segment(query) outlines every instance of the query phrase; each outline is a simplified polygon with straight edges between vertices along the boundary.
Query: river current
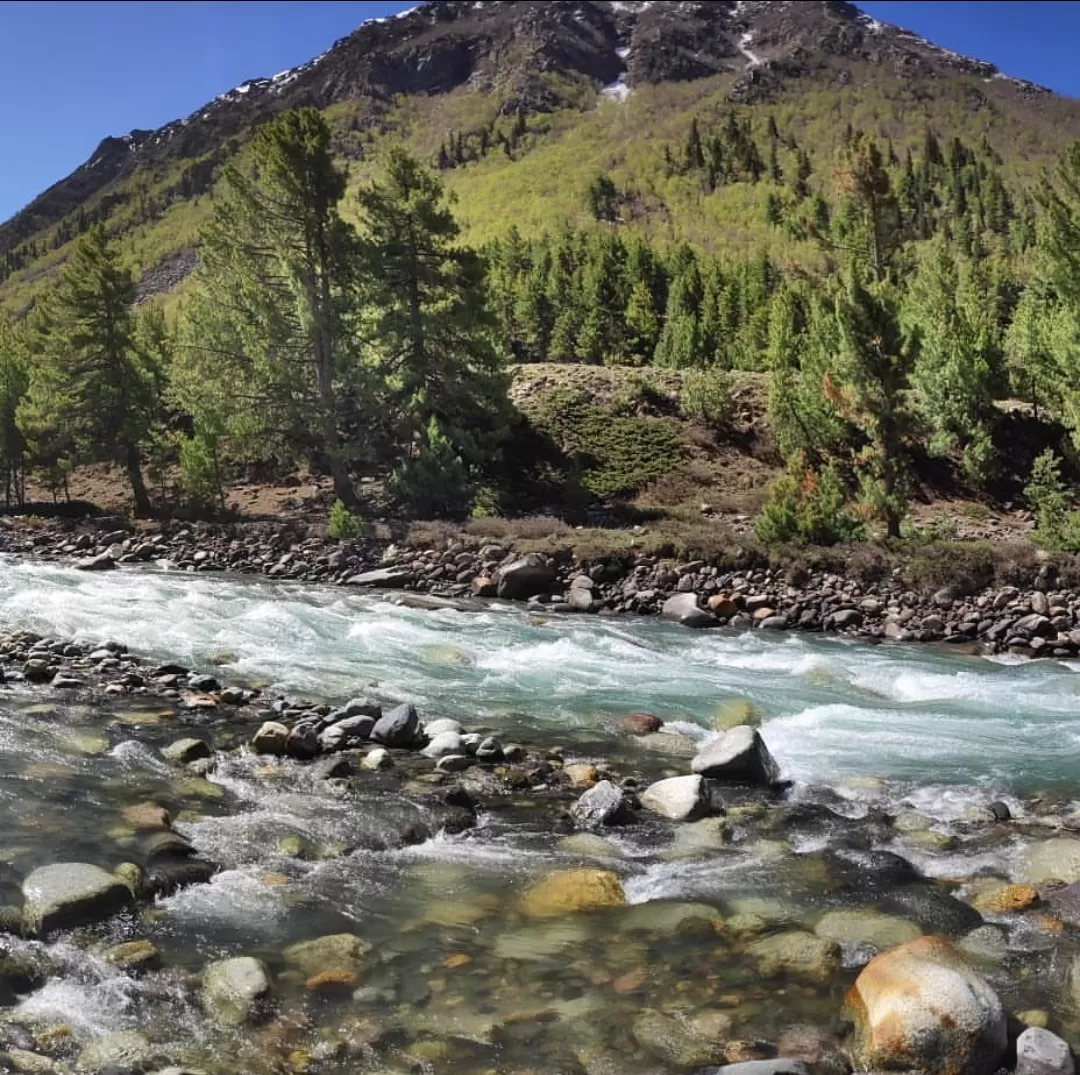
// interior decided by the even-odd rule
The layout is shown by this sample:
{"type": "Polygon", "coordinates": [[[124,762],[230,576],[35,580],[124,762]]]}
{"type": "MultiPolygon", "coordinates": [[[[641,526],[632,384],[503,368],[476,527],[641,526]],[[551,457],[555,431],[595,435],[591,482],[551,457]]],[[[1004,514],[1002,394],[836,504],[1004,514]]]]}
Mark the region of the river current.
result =
{"type": "MultiPolygon", "coordinates": [[[[177,829],[221,869],[214,877],[80,936],[8,944],[8,954],[37,968],[0,1017],[36,1035],[33,1047],[86,1070],[151,1070],[173,1062],[216,1073],[233,1072],[679,1072],[765,1051],[797,1026],[832,1034],[845,990],[870,954],[857,924],[886,910],[883,928],[964,933],[1013,1009],[1039,1007],[1075,1042],[1062,962],[1074,946],[1034,918],[999,920],[973,933],[950,890],[969,902],[988,880],[1023,880],[1026,849],[1049,833],[972,823],[972,812],[1002,798],[1020,820],[1040,792],[1068,816],[1080,774],[1080,675],[1062,663],[1005,664],[946,649],[867,645],[800,635],[697,633],[656,622],[540,613],[497,603],[477,611],[421,610],[350,590],[138,567],[93,575],[58,565],[11,560],[0,564],[0,624],[93,643],[114,640],[151,659],[176,661],[274,696],[414,702],[426,718],[451,717],[509,740],[564,746],[568,759],[616,759],[624,773],[640,765],[617,725],[629,710],[706,728],[733,704],[761,714],[762,734],[796,792],[786,815],[733,802],[724,826],[644,824],[602,836],[568,833],[525,798],[483,816],[474,830],[381,849],[370,829],[413,809],[414,792],[373,774],[351,791],[315,780],[304,766],[232,751],[202,778],[166,765],[157,749],[186,732],[150,700],[60,700],[46,687],[8,686],[0,700],[0,906],[17,898],[18,877],[47,862],[86,861],[112,870],[125,858],[123,809],[149,799],[168,806],[177,829]],[[199,1005],[199,976],[209,961],[243,954],[263,959],[275,979],[279,1012],[268,1025],[221,1034],[199,1005]],[[522,893],[553,870],[610,869],[622,879],[626,907],[536,921],[522,912],[522,893]],[[313,995],[283,954],[289,944],[345,933],[370,945],[353,992],[313,995]],[[896,896],[836,870],[836,843],[898,851],[931,881],[896,896]],[[161,968],[133,974],[100,958],[106,945],[139,939],[159,949],[161,968]],[[841,929],[842,960],[804,967],[785,963],[788,942],[802,959],[811,938],[841,929]],[[102,1062],[111,1050],[142,1052],[127,1068],[102,1062]],[[879,824],[881,812],[918,819],[895,829],[879,824]]],[[[215,747],[238,746],[258,724],[250,713],[235,727],[213,725],[215,747]]],[[[685,759],[643,758],[649,778],[685,770],[685,759]]]]}

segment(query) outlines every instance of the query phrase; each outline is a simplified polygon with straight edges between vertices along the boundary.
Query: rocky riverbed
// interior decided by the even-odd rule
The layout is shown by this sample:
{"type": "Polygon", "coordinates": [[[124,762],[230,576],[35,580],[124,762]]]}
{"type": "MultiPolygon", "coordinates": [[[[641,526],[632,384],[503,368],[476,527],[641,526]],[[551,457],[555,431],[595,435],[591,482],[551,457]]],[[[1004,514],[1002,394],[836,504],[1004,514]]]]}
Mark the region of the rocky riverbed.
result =
{"type": "Polygon", "coordinates": [[[728,1068],[729,1075],[834,1074],[863,1070],[1070,1072],[1080,1028],[1080,812],[1068,792],[1031,796],[973,788],[918,788],[863,775],[820,786],[787,782],[754,705],[732,700],[699,724],[628,712],[611,728],[509,738],[498,729],[364,696],[315,703],[221,680],[215,671],[144,661],[117,642],[91,645],[18,631],[2,638],[0,801],[6,841],[0,891],[1,1062],[12,1071],[399,1072],[683,1072],[728,1068]]]}
{"type": "Polygon", "coordinates": [[[1027,585],[988,587],[977,593],[965,593],[959,583],[929,592],[914,589],[893,574],[872,583],[827,572],[802,572],[797,585],[780,569],[723,570],[704,561],[680,562],[617,552],[586,563],[569,556],[519,555],[510,547],[491,543],[476,549],[450,539],[445,548],[416,550],[382,542],[340,543],[307,536],[303,528],[269,524],[165,524],[155,532],[135,534],[109,520],[34,526],[10,522],[0,533],[0,551],[77,562],[86,570],[110,570],[123,565],[156,562],[187,572],[237,572],[279,580],[316,582],[438,596],[464,603],[474,598],[502,598],[527,602],[539,611],[617,616],[656,615],[691,628],[823,632],[864,640],[904,642],[938,642],[975,647],[981,652],[1064,659],[1080,656],[1080,592],[1063,584],[1050,562],[1033,568],[1027,585]]]}

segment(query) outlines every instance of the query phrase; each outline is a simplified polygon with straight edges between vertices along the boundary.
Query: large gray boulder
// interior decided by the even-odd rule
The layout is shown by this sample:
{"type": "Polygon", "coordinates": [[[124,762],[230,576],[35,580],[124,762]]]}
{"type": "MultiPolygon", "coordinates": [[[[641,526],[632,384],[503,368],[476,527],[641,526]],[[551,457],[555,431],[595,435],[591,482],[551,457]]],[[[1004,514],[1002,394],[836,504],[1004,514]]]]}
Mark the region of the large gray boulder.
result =
{"type": "Polygon", "coordinates": [[[629,803],[624,792],[609,780],[602,780],[589,789],[571,806],[570,813],[576,825],[584,829],[596,829],[605,826],[615,826],[627,823],[632,815],[629,803]]]}
{"type": "Polygon", "coordinates": [[[642,806],[654,813],[671,820],[688,821],[704,817],[711,813],[710,797],[705,779],[700,774],[663,779],[649,786],[640,796],[642,806]]]}
{"type": "Polygon", "coordinates": [[[259,1021],[268,1015],[272,1006],[273,990],[267,969],[261,961],[251,957],[238,957],[209,964],[204,970],[202,978],[202,1007],[207,1018],[221,1026],[236,1027],[259,1021]]]}
{"type": "Polygon", "coordinates": [[[133,898],[130,888],[118,878],[97,866],[85,863],[60,863],[34,869],[23,881],[23,932],[31,936],[45,936],[55,931],[92,924],[109,917],[131,903],[133,898]]]}
{"type": "Polygon", "coordinates": [[[497,596],[514,600],[523,600],[547,592],[556,578],[556,570],[549,560],[538,554],[528,554],[499,569],[496,573],[497,596]]]}
{"type": "Polygon", "coordinates": [[[714,779],[756,785],[771,785],[779,779],[779,767],[766,746],[759,732],[747,725],[739,725],[705,743],[691,762],[692,772],[714,779]]]}
{"type": "Polygon", "coordinates": [[[705,628],[717,626],[719,622],[716,616],[698,606],[696,595],[692,593],[678,593],[667,599],[664,603],[661,610],[661,618],[666,621],[676,623],[689,628],[705,628]]]}
{"type": "Polygon", "coordinates": [[[448,755],[457,755],[466,752],[461,734],[453,731],[443,731],[433,736],[428,744],[421,752],[427,758],[438,759],[448,755]]]}
{"type": "Polygon", "coordinates": [[[389,711],[376,722],[371,732],[372,741],[390,747],[408,748],[416,745],[420,732],[420,720],[417,711],[413,705],[405,703],[389,711]]]}
{"type": "Polygon", "coordinates": [[[852,1054],[858,1071],[917,1071],[932,1075],[984,1075],[999,1068],[1008,1045],[1006,1016],[997,994],[961,957],[948,940],[927,935],[877,956],[864,968],[847,996],[847,1009],[855,1028],[852,1054]]]}

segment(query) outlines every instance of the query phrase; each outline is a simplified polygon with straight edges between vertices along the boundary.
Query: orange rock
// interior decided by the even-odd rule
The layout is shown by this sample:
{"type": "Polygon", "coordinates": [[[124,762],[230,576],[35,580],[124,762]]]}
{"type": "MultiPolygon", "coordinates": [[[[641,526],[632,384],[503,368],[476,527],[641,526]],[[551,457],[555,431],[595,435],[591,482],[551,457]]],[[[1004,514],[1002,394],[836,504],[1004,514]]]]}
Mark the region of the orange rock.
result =
{"type": "Polygon", "coordinates": [[[610,871],[584,868],[558,872],[542,880],[525,892],[522,898],[522,910],[531,917],[550,917],[584,911],[621,906],[626,903],[621,881],[616,873],[610,871]]]}
{"type": "Polygon", "coordinates": [[[975,908],[983,913],[1000,915],[1025,911],[1034,906],[1039,900],[1038,890],[1032,884],[1006,884],[978,894],[973,901],[975,908]]]}
{"type": "Polygon", "coordinates": [[[122,815],[124,822],[133,829],[140,830],[148,830],[169,829],[171,825],[171,818],[169,812],[164,808],[155,803],[147,801],[124,808],[122,815]]]}
{"type": "Polygon", "coordinates": [[[578,788],[591,788],[600,781],[600,773],[594,765],[586,763],[575,763],[565,766],[563,772],[569,779],[572,786],[578,788]]]}
{"type": "Polygon", "coordinates": [[[330,970],[322,972],[311,977],[305,983],[308,990],[315,993],[331,993],[355,990],[358,982],[356,972],[341,970],[330,970]]]}
{"type": "Polygon", "coordinates": [[[757,623],[776,615],[775,610],[767,606],[759,608],[753,613],[753,618],[757,623]]]}
{"type": "Polygon", "coordinates": [[[738,611],[738,607],[732,598],[728,594],[718,593],[709,598],[708,603],[708,607],[716,616],[729,617],[736,615],[738,611]]]}
{"type": "Polygon", "coordinates": [[[659,731],[663,723],[659,717],[654,714],[643,712],[634,712],[626,715],[622,722],[622,730],[632,735],[639,736],[648,735],[659,731]]]}
{"type": "Polygon", "coordinates": [[[458,952],[445,957],[444,964],[447,968],[452,969],[466,965],[472,962],[472,957],[467,954],[462,952],[458,952]]]}

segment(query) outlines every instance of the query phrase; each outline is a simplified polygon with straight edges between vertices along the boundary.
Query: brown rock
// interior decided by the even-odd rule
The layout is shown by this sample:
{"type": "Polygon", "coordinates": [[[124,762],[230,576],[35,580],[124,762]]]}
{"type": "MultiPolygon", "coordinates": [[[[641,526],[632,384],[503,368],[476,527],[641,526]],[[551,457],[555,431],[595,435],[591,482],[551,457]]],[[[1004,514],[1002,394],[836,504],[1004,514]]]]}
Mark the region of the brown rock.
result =
{"type": "Polygon", "coordinates": [[[623,731],[633,736],[644,736],[658,732],[663,724],[662,720],[654,714],[643,712],[634,712],[626,715],[623,719],[621,726],[623,731]]]}
{"type": "Polygon", "coordinates": [[[775,610],[767,606],[760,607],[753,614],[753,618],[755,622],[760,623],[765,620],[769,619],[776,615],[775,610]]]}
{"type": "Polygon", "coordinates": [[[730,617],[736,615],[739,610],[734,600],[728,594],[718,593],[709,598],[708,603],[708,607],[715,615],[723,617],[730,617]]]}
{"type": "Polygon", "coordinates": [[[574,763],[564,767],[564,773],[570,781],[571,785],[576,788],[590,788],[596,785],[600,779],[600,773],[594,765],[586,763],[574,763]]]}
{"type": "Polygon", "coordinates": [[[479,597],[494,597],[497,593],[497,584],[490,576],[478,576],[473,581],[472,585],[474,594],[479,597]]]}
{"type": "Polygon", "coordinates": [[[350,992],[356,988],[358,981],[356,973],[348,970],[327,970],[310,977],[305,984],[308,991],[320,994],[326,994],[344,992],[350,992]]]}
{"type": "Polygon", "coordinates": [[[136,830],[162,830],[171,828],[171,818],[169,812],[164,808],[155,803],[148,801],[123,808],[122,816],[125,824],[136,830]]]}
{"type": "Polygon", "coordinates": [[[612,984],[613,991],[621,995],[627,995],[638,991],[646,983],[647,975],[645,968],[640,967],[632,971],[626,973],[615,979],[612,984]]]}

